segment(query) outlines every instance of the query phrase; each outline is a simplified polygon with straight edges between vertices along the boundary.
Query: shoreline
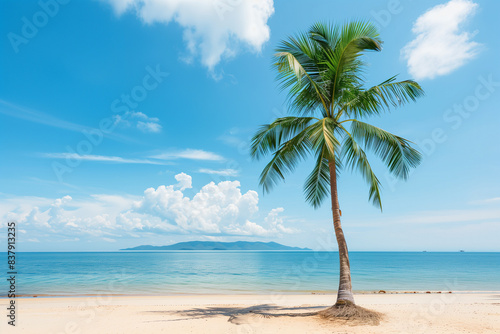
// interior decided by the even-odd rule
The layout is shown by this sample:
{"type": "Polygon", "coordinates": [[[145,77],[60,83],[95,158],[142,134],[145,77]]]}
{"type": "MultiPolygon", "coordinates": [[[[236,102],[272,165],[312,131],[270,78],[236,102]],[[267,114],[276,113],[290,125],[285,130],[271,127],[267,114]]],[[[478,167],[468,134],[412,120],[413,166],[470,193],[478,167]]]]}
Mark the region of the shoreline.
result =
{"type": "MultiPolygon", "coordinates": [[[[337,291],[310,291],[290,292],[276,291],[268,293],[256,291],[240,292],[226,292],[218,291],[220,292],[208,293],[191,293],[179,292],[154,294],[134,293],[127,294],[99,293],[75,294],[16,294],[16,298],[78,298],[103,296],[124,297],[171,297],[194,296],[253,296],[257,295],[264,296],[280,295],[301,296],[317,295],[336,296],[337,291]]],[[[433,294],[437,295],[454,294],[476,294],[480,295],[485,294],[500,294],[500,290],[471,290],[463,291],[423,290],[419,291],[405,290],[380,290],[378,291],[352,291],[356,295],[412,295],[433,294]]],[[[0,299],[11,299],[6,295],[0,295],[0,299]]]]}
{"type": "MultiPolygon", "coordinates": [[[[148,333],[274,333],[353,333],[366,334],[399,333],[437,333],[500,333],[500,293],[406,294],[354,294],[357,305],[380,312],[384,315],[380,325],[356,324],[322,319],[315,313],[332,305],[335,301],[335,294],[303,294],[249,295],[233,294],[158,296],[107,296],[20,298],[16,300],[17,330],[23,333],[137,333],[141,332],[148,333]]],[[[9,332],[10,328],[5,321],[0,321],[0,332],[9,332]]],[[[10,300],[3,298],[0,302],[0,309],[5,309],[10,300]]]]}

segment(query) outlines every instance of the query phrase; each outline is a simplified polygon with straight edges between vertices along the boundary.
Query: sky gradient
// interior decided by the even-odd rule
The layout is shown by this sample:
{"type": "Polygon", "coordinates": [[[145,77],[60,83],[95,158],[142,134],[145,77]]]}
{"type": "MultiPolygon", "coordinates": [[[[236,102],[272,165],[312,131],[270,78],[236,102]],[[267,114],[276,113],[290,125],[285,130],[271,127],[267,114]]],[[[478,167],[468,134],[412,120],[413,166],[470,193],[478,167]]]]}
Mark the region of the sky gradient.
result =
{"type": "Polygon", "coordinates": [[[407,182],[392,180],[375,156],[369,156],[382,184],[383,213],[368,202],[368,189],[360,175],[346,171],[340,176],[339,190],[344,230],[351,250],[448,251],[499,251],[500,219],[500,120],[499,19],[500,4],[492,0],[412,1],[316,1],[305,8],[304,1],[170,1],[103,0],[99,1],[5,1],[1,2],[0,129],[2,136],[0,174],[0,223],[4,232],[7,221],[18,221],[18,251],[86,251],[113,250],[145,244],[162,245],[188,240],[251,241],[274,241],[292,246],[320,249],[336,249],[328,200],[316,211],[305,203],[302,187],[314,161],[306,161],[270,194],[263,195],[257,180],[266,161],[251,161],[248,151],[250,139],[259,126],[286,114],[286,94],[278,90],[271,67],[271,57],[278,42],[318,21],[343,22],[353,19],[372,20],[379,28],[384,47],[382,52],[368,54],[367,87],[397,74],[399,79],[416,79],[422,86],[427,96],[369,122],[416,142],[425,158],[407,182]]]}

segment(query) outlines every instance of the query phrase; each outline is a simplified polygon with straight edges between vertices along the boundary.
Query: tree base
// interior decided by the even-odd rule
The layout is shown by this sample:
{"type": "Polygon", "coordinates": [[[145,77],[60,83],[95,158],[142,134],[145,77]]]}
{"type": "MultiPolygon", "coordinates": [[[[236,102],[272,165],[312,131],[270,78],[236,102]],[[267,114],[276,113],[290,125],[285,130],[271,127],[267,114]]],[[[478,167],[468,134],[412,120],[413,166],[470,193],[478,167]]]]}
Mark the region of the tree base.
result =
{"type": "Polygon", "coordinates": [[[383,316],[381,313],[374,311],[361,307],[349,302],[341,301],[329,308],[317,313],[322,318],[334,321],[342,321],[347,324],[358,325],[379,325],[381,320],[383,316]]]}

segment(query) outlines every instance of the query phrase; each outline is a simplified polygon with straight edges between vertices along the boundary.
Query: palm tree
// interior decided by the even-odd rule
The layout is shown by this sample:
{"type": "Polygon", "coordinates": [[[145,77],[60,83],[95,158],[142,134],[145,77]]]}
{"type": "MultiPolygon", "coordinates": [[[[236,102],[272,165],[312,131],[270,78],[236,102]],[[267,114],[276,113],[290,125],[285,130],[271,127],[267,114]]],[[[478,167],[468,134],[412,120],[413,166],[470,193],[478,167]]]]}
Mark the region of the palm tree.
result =
{"type": "Polygon", "coordinates": [[[406,180],[410,170],[420,164],[421,154],[405,139],[360,120],[372,116],[380,115],[383,111],[414,100],[423,95],[423,91],[417,82],[411,80],[397,81],[395,75],[378,85],[367,89],[363,87],[364,81],[362,75],[366,64],[361,56],[366,51],[381,51],[382,42],[376,29],[371,23],[358,21],[345,24],[341,26],[319,23],[312,26],[307,33],[302,33],[281,42],[276,50],[273,67],[277,72],[277,78],[282,88],[288,90],[289,116],[276,119],[270,124],[262,126],[252,139],[251,156],[257,159],[272,153],[272,158],[260,174],[260,183],[266,193],[302,160],[312,154],[316,159],[315,166],[305,182],[304,189],[306,200],[317,209],[330,191],[334,228],[339,251],[340,275],[336,305],[355,305],[352,290],[348,249],[342,228],[337,187],[337,178],[340,171],[345,168],[359,171],[369,185],[369,199],[382,210],[379,180],[372,169],[365,150],[370,150],[382,160],[393,175],[406,180]]]}

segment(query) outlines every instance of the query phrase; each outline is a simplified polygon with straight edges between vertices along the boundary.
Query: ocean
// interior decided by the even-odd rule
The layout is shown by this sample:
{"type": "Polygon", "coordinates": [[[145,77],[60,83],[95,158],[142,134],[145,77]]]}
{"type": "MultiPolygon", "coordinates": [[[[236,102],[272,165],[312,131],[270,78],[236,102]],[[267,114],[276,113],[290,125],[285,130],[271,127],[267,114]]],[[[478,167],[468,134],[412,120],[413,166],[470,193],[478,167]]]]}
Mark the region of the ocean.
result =
{"type": "MultiPolygon", "coordinates": [[[[100,294],[140,295],[195,294],[221,294],[316,293],[335,293],[338,285],[338,252],[288,251],[165,251],[161,252],[65,252],[17,253],[17,278],[16,287],[18,295],[77,295],[100,294]]],[[[353,291],[361,292],[380,291],[500,291],[500,253],[383,252],[350,252],[353,291]]],[[[7,281],[2,279],[0,295],[5,296],[7,290],[7,281]]]]}

